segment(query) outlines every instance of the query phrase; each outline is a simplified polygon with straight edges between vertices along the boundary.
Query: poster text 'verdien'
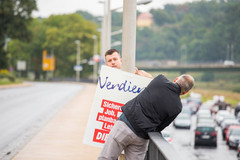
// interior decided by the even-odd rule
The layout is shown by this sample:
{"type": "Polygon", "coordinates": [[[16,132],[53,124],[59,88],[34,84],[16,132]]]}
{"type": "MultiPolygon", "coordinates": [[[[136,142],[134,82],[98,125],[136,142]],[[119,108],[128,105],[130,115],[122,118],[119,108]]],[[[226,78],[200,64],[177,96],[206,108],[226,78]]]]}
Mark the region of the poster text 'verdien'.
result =
{"type": "Polygon", "coordinates": [[[99,80],[100,87],[101,89],[105,88],[109,90],[117,89],[117,90],[126,92],[139,93],[145,88],[143,88],[139,87],[131,83],[133,82],[126,80],[125,81],[121,83],[117,83],[115,84],[111,82],[108,78],[109,77],[103,77],[103,80],[101,76],[100,75],[99,80]]]}

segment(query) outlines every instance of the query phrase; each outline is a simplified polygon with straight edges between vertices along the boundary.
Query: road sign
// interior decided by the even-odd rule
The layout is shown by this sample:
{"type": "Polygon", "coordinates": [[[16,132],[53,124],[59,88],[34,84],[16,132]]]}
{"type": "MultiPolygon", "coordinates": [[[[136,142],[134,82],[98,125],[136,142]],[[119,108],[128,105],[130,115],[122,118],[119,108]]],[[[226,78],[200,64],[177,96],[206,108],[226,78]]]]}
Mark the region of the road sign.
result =
{"type": "Polygon", "coordinates": [[[83,67],[80,65],[76,65],[72,68],[76,71],[82,71],[83,67]]]}
{"type": "Polygon", "coordinates": [[[17,70],[22,71],[26,70],[26,61],[24,61],[18,60],[17,63],[17,70]]]}
{"type": "Polygon", "coordinates": [[[54,71],[55,69],[55,56],[53,55],[47,55],[47,51],[45,50],[44,49],[43,54],[42,67],[43,71],[54,71]]]}

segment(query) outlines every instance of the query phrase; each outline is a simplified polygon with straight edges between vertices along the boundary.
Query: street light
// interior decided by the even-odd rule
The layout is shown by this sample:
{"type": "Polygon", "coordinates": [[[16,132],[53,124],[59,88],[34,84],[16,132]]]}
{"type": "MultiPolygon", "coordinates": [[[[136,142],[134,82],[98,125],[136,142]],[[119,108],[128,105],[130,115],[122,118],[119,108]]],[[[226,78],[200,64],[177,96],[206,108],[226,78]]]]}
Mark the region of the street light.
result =
{"type": "Polygon", "coordinates": [[[147,4],[153,1],[151,0],[141,0],[136,3],[136,0],[124,0],[123,3],[123,24],[122,44],[122,62],[123,62],[122,66],[122,70],[132,73],[134,73],[135,69],[135,60],[136,42],[136,4],[140,5],[141,4],[147,4]]]}
{"type": "MultiPolygon", "coordinates": [[[[109,49],[110,49],[111,45],[111,12],[114,11],[124,8],[122,6],[117,8],[111,9],[110,7],[111,5],[110,0],[106,0],[104,1],[100,1],[98,2],[104,4],[104,13],[102,23],[101,41],[101,57],[104,57],[105,55],[105,51],[109,49]]],[[[145,5],[152,2],[152,0],[141,0],[137,1],[136,5],[145,5]]],[[[136,13],[136,10],[135,11],[136,13]]],[[[121,33],[121,30],[120,31],[121,33]]]]}
{"type": "Polygon", "coordinates": [[[145,5],[152,2],[152,0],[138,0],[137,3],[137,5],[145,5]]]}
{"type": "Polygon", "coordinates": [[[76,69],[75,67],[76,73],[76,81],[79,82],[80,80],[80,73],[81,69],[80,64],[80,40],[75,40],[75,42],[77,46],[76,61],[76,69]]]}
{"type": "Polygon", "coordinates": [[[97,64],[98,60],[97,60],[99,56],[98,57],[97,50],[97,37],[98,36],[94,35],[92,37],[94,41],[94,48],[93,59],[94,63],[93,70],[93,82],[95,83],[97,80],[97,64]]]}

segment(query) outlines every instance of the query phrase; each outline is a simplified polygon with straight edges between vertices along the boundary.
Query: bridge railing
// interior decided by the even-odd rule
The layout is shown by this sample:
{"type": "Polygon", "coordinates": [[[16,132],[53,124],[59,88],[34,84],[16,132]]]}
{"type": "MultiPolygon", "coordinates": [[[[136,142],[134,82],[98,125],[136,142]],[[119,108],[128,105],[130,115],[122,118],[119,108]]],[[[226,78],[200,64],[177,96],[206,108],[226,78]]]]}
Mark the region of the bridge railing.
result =
{"type": "Polygon", "coordinates": [[[146,155],[145,160],[184,160],[182,156],[178,154],[171,144],[170,144],[164,139],[160,133],[156,132],[150,132],[152,133],[148,133],[149,137],[150,137],[149,141],[149,145],[148,150],[146,155]]]}

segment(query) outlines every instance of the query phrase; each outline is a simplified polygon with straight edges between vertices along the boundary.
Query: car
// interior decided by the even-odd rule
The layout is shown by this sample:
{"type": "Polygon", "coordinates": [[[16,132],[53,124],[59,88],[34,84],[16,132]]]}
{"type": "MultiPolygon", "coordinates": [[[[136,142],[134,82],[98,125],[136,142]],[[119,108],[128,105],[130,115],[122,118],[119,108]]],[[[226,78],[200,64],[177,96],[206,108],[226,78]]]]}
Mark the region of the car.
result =
{"type": "MultiPolygon", "coordinates": [[[[206,119],[207,120],[208,119],[213,120],[212,116],[211,115],[211,114],[206,112],[206,113],[197,114],[196,121],[197,124],[200,120],[206,119]]],[[[200,110],[199,109],[199,111],[200,111],[200,110]]],[[[208,109],[208,111],[209,111],[209,110],[208,109]]]]}
{"type": "Polygon", "coordinates": [[[186,105],[184,105],[182,109],[181,113],[185,113],[190,115],[191,117],[192,113],[190,106],[186,105]]]}
{"type": "Polygon", "coordinates": [[[240,125],[231,125],[231,127],[230,125],[228,129],[227,129],[225,137],[226,137],[226,143],[228,146],[229,142],[229,135],[231,134],[232,130],[239,129],[240,131],[240,125]]]}
{"type": "Polygon", "coordinates": [[[189,114],[181,113],[175,118],[175,120],[173,122],[174,127],[177,128],[183,128],[190,129],[191,125],[191,116],[189,114]]]}
{"type": "Polygon", "coordinates": [[[229,140],[228,144],[229,148],[232,148],[237,149],[240,139],[240,130],[238,127],[237,129],[233,129],[231,132],[230,134],[229,132],[229,140]]]}
{"type": "Polygon", "coordinates": [[[217,147],[217,131],[214,125],[206,124],[199,124],[195,127],[197,128],[193,131],[195,132],[194,137],[194,148],[195,148],[200,145],[211,145],[215,147],[217,147]]]}
{"type": "Polygon", "coordinates": [[[240,101],[236,106],[234,112],[234,113],[236,117],[238,113],[239,113],[240,109],[240,101]]]}
{"type": "Polygon", "coordinates": [[[211,116],[211,113],[209,109],[206,109],[200,108],[197,113],[197,116],[204,115],[211,116]]]}
{"type": "Polygon", "coordinates": [[[236,118],[240,123],[240,112],[238,112],[236,118]]]}
{"type": "Polygon", "coordinates": [[[199,118],[197,122],[197,124],[210,124],[216,126],[215,121],[214,122],[213,118],[199,118]]]}
{"type": "Polygon", "coordinates": [[[235,65],[234,61],[229,60],[225,60],[223,64],[227,66],[231,66],[235,65]]]}
{"type": "Polygon", "coordinates": [[[222,120],[223,120],[224,116],[226,116],[230,114],[227,110],[219,110],[216,115],[215,117],[215,121],[216,121],[218,125],[220,125],[222,120]]]}
{"type": "Polygon", "coordinates": [[[224,141],[226,137],[225,138],[227,130],[229,127],[229,126],[234,125],[239,125],[239,123],[236,119],[232,120],[233,119],[228,119],[224,121],[221,126],[222,133],[222,137],[224,141]]]}
{"type": "Polygon", "coordinates": [[[224,116],[220,124],[221,128],[223,126],[221,125],[225,122],[223,121],[229,120],[233,120],[233,121],[237,120],[235,116],[233,114],[229,114],[229,115],[224,116]]]}
{"type": "Polygon", "coordinates": [[[238,160],[240,160],[240,144],[238,144],[238,150],[237,148],[238,152],[237,154],[238,160]]]}

